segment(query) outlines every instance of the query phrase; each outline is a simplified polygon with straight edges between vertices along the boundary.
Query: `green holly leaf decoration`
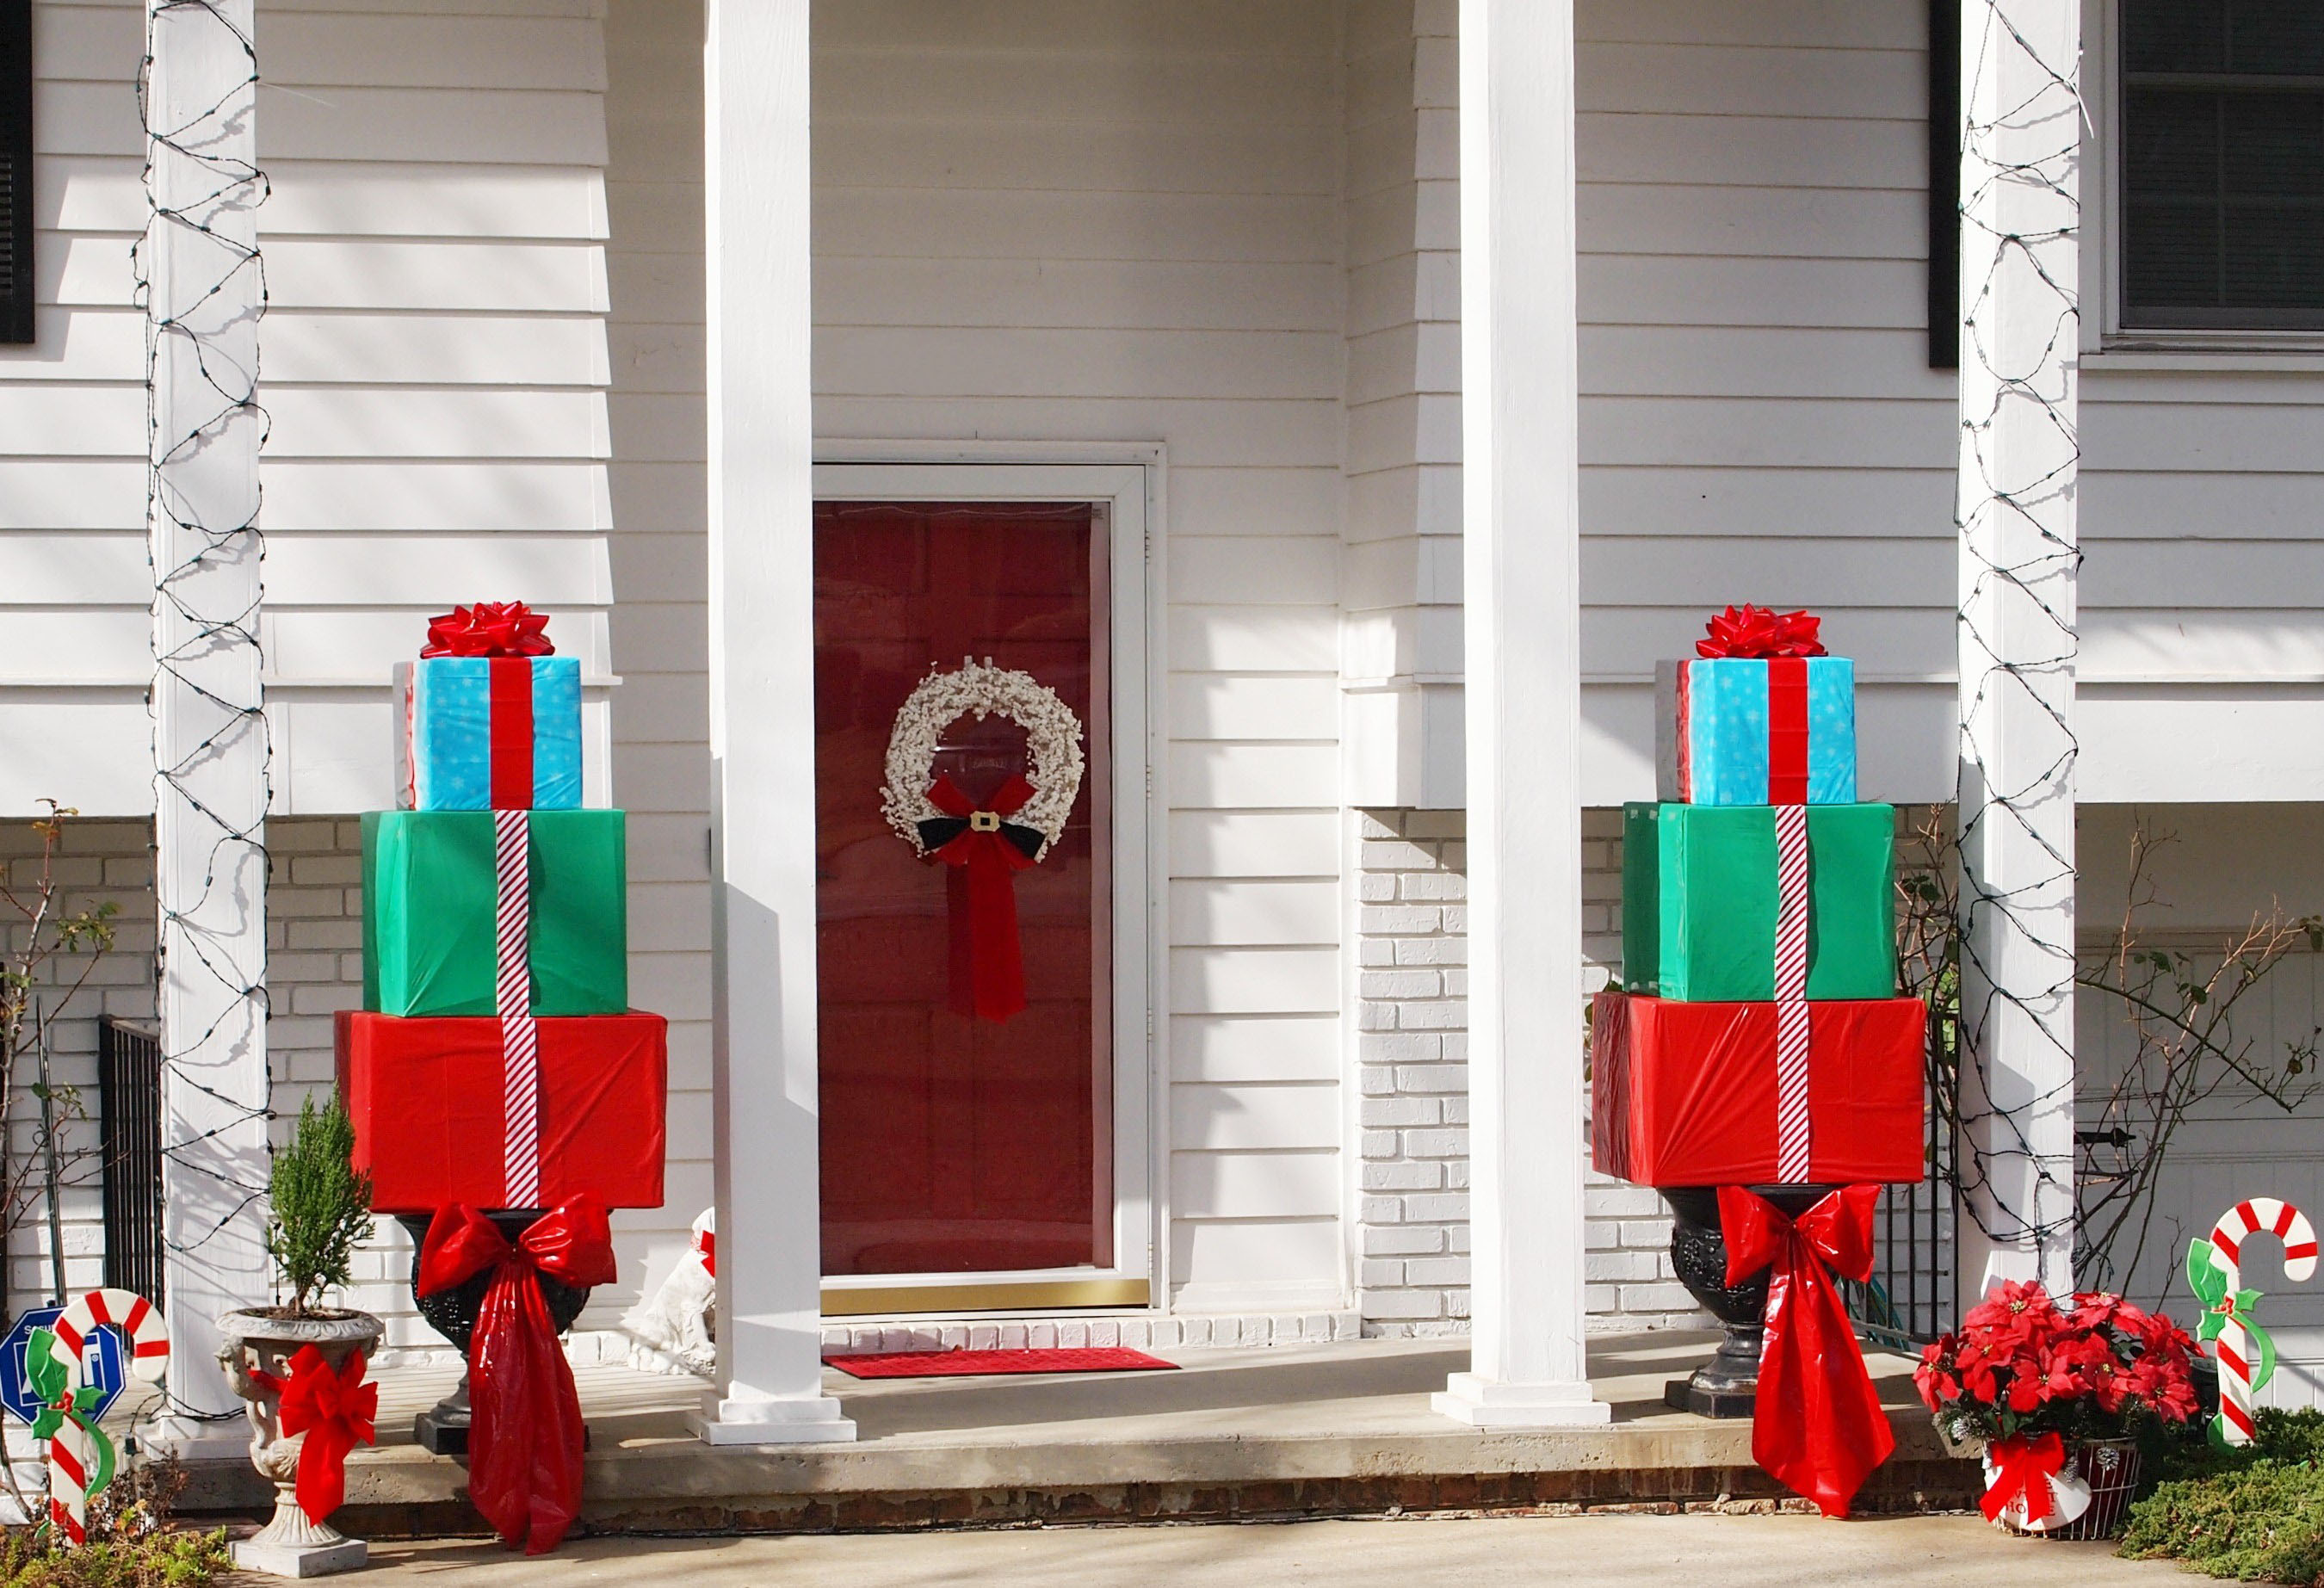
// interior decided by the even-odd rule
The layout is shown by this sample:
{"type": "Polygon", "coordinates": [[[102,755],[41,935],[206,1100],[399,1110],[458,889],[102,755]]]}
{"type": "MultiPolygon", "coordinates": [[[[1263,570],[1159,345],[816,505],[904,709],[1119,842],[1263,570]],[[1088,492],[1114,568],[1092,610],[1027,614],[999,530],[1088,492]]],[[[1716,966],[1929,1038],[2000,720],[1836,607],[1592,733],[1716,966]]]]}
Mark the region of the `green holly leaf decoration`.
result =
{"type": "Polygon", "coordinates": [[[2208,1240],[2197,1239],[2190,1242],[2187,1257],[2186,1272],[2190,1287],[2207,1312],[2215,1307],[2226,1297],[2227,1277],[2212,1261],[2213,1247],[2208,1240]]]}

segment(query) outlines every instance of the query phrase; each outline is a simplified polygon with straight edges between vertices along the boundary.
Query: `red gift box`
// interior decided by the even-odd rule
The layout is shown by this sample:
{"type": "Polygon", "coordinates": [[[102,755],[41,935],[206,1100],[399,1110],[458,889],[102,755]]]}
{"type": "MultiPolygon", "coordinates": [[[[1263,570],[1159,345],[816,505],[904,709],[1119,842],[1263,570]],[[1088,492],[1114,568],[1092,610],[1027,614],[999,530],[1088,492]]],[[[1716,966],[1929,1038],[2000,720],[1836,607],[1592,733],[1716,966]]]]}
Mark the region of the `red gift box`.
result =
{"type": "MultiPolygon", "coordinates": [[[[355,1130],[355,1166],[374,1177],[374,1207],[382,1214],[429,1213],[451,1201],[492,1209],[507,1205],[504,1161],[506,1125],[503,1021],[493,1017],[402,1018],[353,1011],[337,1013],[336,1029],[337,1085],[355,1130]]],[[[530,1205],[554,1206],[584,1193],[612,1207],[659,1208],[663,1203],[668,1022],[659,1015],[633,1011],[618,1015],[538,1019],[539,1191],[530,1205]]]]}
{"type": "MultiPolygon", "coordinates": [[[[1780,1182],[1776,1002],[1682,1002],[1609,991],[1593,1000],[1591,1057],[1593,1163],[1600,1172],[1645,1186],[1749,1185],[1780,1182]]],[[[1918,998],[1810,1002],[1806,1118],[1811,1183],[1917,1183],[1924,1177],[1924,1004],[1918,998]]]]}

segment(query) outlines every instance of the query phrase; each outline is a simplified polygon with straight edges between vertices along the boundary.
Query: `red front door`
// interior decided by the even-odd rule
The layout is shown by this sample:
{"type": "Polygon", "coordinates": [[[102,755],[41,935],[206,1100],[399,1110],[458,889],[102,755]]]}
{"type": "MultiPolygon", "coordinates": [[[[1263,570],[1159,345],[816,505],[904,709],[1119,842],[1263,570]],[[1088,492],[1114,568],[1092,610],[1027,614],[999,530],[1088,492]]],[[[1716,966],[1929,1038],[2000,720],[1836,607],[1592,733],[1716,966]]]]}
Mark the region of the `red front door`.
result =
{"type": "MultiPolygon", "coordinates": [[[[939,1273],[1052,1268],[1109,1262],[1111,1212],[1105,1159],[1111,1057],[1104,523],[1090,503],[818,503],[815,564],[822,1229],[825,1274],[939,1273]],[[882,819],[885,759],[894,714],[932,667],[955,669],[967,657],[1028,672],[1063,699],[1084,725],[1087,774],[1064,834],[1038,865],[1014,877],[1028,1007],[1000,1023],[954,1013],[948,993],[950,868],[923,861],[882,819]]],[[[980,805],[1012,774],[1028,771],[1022,730],[994,717],[957,721],[943,734],[935,765],[980,805]]]]}

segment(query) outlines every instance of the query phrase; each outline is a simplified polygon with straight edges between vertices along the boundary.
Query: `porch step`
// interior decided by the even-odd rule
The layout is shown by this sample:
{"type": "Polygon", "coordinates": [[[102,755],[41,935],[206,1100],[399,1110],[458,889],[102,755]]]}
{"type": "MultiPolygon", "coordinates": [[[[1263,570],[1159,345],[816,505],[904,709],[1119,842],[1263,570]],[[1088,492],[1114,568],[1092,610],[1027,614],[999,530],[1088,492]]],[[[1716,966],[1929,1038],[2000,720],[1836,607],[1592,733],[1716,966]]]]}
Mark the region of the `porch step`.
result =
{"type": "MultiPolygon", "coordinates": [[[[1592,1386],[1616,1408],[1611,1426],[1547,1432],[1481,1434],[1434,1414],[1427,1396],[1468,1362],[1463,1341],[1422,1341],[1167,1353],[1185,1371],[1171,1374],[861,1382],[829,1375],[862,1436],[853,1445],[711,1449],[688,1435],[683,1414],[699,1401],[696,1381],[586,1369],[580,1378],[595,1446],[586,1462],[586,1526],[599,1532],[779,1532],[1109,1520],[1229,1519],[1447,1510],[1775,1508],[1786,1495],[1751,1462],[1749,1421],[1712,1421],[1664,1409],[1663,1383],[1709,1353],[1710,1336],[1665,1334],[1592,1342],[1592,1386]]],[[[464,1468],[404,1444],[362,1454],[350,1462],[343,1530],[371,1538],[450,1536],[484,1531],[466,1499],[464,1468]]],[[[1898,1436],[1898,1449],[1859,1500],[1864,1511],[1960,1509],[1982,1488],[1975,1463],[1947,1456],[1914,1396],[1903,1358],[1875,1357],[1874,1367],[1898,1436]]],[[[260,1510],[267,1498],[253,1471],[198,1473],[181,1507],[221,1514],[260,1510]]],[[[421,1390],[390,1379],[392,1399],[422,1403],[421,1390]]]]}

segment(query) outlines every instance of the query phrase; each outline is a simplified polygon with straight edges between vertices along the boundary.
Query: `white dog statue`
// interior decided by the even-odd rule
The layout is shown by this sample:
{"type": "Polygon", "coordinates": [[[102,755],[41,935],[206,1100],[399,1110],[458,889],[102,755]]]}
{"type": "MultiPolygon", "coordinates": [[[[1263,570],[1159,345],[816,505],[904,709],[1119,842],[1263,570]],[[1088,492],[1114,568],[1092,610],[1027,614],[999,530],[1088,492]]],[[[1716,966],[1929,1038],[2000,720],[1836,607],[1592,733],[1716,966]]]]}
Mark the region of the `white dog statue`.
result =
{"type": "Polygon", "coordinates": [[[708,1375],[715,1368],[715,1210],[706,1210],[693,1222],[693,1243],[650,1297],[644,1297],[622,1317],[622,1329],[632,1338],[632,1365],[647,1370],[708,1375]]]}

